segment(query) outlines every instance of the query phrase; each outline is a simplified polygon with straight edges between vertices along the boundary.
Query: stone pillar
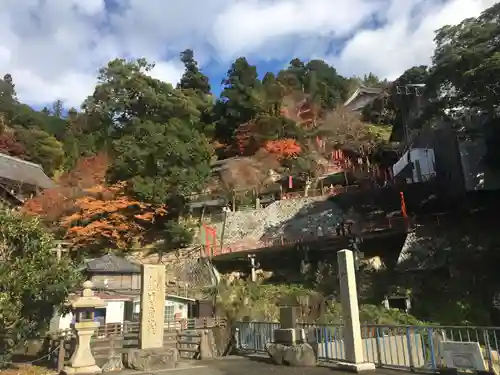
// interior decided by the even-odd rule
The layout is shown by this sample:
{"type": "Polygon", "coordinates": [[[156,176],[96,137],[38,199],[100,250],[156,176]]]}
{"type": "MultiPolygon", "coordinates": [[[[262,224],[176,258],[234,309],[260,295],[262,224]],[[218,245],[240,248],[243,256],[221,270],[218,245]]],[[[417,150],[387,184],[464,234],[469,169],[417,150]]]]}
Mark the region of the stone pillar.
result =
{"type": "Polygon", "coordinates": [[[344,324],[343,333],[346,363],[340,364],[346,368],[357,372],[376,369],[374,364],[365,362],[359,317],[359,312],[357,291],[355,273],[355,268],[353,252],[350,250],[342,250],[337,253],[338,257],[338,262],[341,300],[344,324]]]}
{"type": "Polygon", "coordinates": [[[141,267],[141,291],[140,330],[140,339],[139,341],[141,349],[154,349],[163,347],[164,335],[165,313],[166,279],[165,266],[161,264],[159,265],[143,264],[141,267]]]}

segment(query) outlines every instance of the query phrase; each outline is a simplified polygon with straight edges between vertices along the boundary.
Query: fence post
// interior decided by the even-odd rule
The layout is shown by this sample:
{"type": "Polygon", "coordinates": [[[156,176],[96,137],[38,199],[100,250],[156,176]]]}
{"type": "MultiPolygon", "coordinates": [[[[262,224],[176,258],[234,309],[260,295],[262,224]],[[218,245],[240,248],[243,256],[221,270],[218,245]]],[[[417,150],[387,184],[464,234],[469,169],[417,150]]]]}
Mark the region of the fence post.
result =
{"type": "Polygon", "coordinates": [[[240,332],[240,328],[238,327],[236,327],[234,332],[234,336],[236,348],[237,350],[241,349],[240,332]]]}
{"type": "Polygon", "coordinates": [[[429,327],[427,331],[428,331],[428,342],[430,350],[430,360],[432,368],[434,371],[437,367],[436,364],[436,360],[433,336],[433,328],[429,327]]]}
{"type": "Polygon", "coordinates": [[[413,357],[412,343],[411,336],[411,330],[408,326],[406,329],[406,335],[408,351],[409,359],[410,370],[413,371],[415,370],[414,362],[413,357]]]}
{"type": "Polygon", "coordinates": [[[62,335],[59,341],[59,347],[57,364],[57,368],[58,372],[61,372],[65,364],[65,337],[63,336],[62,335]]]}
{"type": "Polygon", "coordinates": [[[379,327],[376,327],[375,329],[376,343],[377,361],[379,366],[382,366],[382,352],[380,346],[380,336],[379,327]]]}

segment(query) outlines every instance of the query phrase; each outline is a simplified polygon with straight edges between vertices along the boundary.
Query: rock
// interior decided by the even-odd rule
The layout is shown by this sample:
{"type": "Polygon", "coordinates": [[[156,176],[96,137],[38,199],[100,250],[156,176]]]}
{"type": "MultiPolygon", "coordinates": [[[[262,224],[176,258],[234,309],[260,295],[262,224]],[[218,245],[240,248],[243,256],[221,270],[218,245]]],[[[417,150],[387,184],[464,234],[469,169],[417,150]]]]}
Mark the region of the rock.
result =
{"type": "Polygon", "coordinates": [[[283,360],[286,348],[288,348],[286,346],[281,344],[268,343],[264,346],[267,352],[275,364],[279,365],[283,365],[283,360]]]}
{"type": "Polygon", "coordinates": [[[124,366],[120,355],[115,355],[117,356],[110,357],[102,367],[103,372],[107,372],[118,371],[122,370],[124,366]]]}
{"type": "Polygon", "coordinates": [[[200,359],[207,359],[216,357],[216,353],[214,336],[212,330],[202,330],[201,332],[200,343],[200,359]]]}
{"type": "Polygon", "coordinates": [[[179,358],[179,354],[176,348],[162,348],[160,349],[150,349],[146,350],[138,349],[132,349],[127,352],[125,364],[125,368],[141,371],[148,371],[155,368],[175,368],[177,362],[179,358]]]}
{"type": "Polygon", "coordinates": [[[287,347],[284,354],[283,361],[284,362],[291,366],[300,367],[311,367],[316,366],[316,357],[312,346],[306,343],[301,343],[303,344],[299,344],[287,347]]]}
{"type": "Polygon", "coordinates": [[[282,344],[268,343],[265,347],[273,362],[279,365],[284,364],[296,367],[311,367],[316,366],[316,356],[312,346],[306,343],[287,346],[282,344]]]}

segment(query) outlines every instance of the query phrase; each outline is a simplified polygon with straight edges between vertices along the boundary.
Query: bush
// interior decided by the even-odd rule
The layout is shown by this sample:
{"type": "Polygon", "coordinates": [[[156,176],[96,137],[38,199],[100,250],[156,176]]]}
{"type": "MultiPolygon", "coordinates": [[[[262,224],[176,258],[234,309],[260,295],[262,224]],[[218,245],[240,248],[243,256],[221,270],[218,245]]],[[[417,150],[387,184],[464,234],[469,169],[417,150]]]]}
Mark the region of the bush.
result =
{"type": "Polygon", "coordinates": [[[37,218],[26,217],[10,210],[0,210],[0,364],[10,362],[12,350],[28,338],[34,338],[47,329],[55,308],[61,307],[67,297],[69,290],[74,288],[79,279],[75,268],[70,261],[65,259],[58,261],[53,252],[54,244],[52,235],[48,233],[37,218]]]}
{"type": "MultiPolygon", "coordinates": [[[[328,324],[341,324],[342,318],[342,308],[340,303],[325,300],[323,296],[317,292],[303,287],[299,285],[287,284],[270,285],[255,283],[248,283],[242,280],[237,280],[229,284],[223,279],[217,290],[217,301],[218,313],[226,315],[231,320],[249,319],[255,321],[279,321],[279,307],[285,305],[294,305],[299,306],[299,314],[298,319],[304,322],[328,324]]],[[[416,318],[396,309],[387,309],[383,306],[367,305],[360,305],[360,323],[365,324],[408,325],[424,324],[416,318]]]]}

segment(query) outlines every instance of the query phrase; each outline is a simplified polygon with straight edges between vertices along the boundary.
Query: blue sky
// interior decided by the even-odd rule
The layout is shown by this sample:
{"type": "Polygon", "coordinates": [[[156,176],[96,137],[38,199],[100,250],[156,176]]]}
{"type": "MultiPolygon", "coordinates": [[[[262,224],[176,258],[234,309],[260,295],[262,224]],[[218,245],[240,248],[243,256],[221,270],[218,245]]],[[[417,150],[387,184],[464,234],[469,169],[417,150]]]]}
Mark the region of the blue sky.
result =
{"type": "Polygon", "coordinates": [[[210,78],[215,92],[221,91],[219,84],[234,59],[242,55],[258,67],[260,75],[283,68],[294,56],[306,60],[321,57],[346,76],[361,75],[372,72],[384,78],[393,79],[413,65],[428,63],[433,51],[434,30],[444,25],[457,23],[467,17],[477,16],[484,9],[494,4],[494,0],[211,0],[185,0],[181,2],[160,0],[0,0],[0,74],[12,73],[20,100],[39,107],[59,99],[64,101],[67,107],[79,107],[83,99],[92,92],[96,79],[97,69],[116,57],[145,57],[157,64],[151,75],[175,84],[183,72],[178,53],[187,48],[193,49],[202,69],[210,78]]]}

